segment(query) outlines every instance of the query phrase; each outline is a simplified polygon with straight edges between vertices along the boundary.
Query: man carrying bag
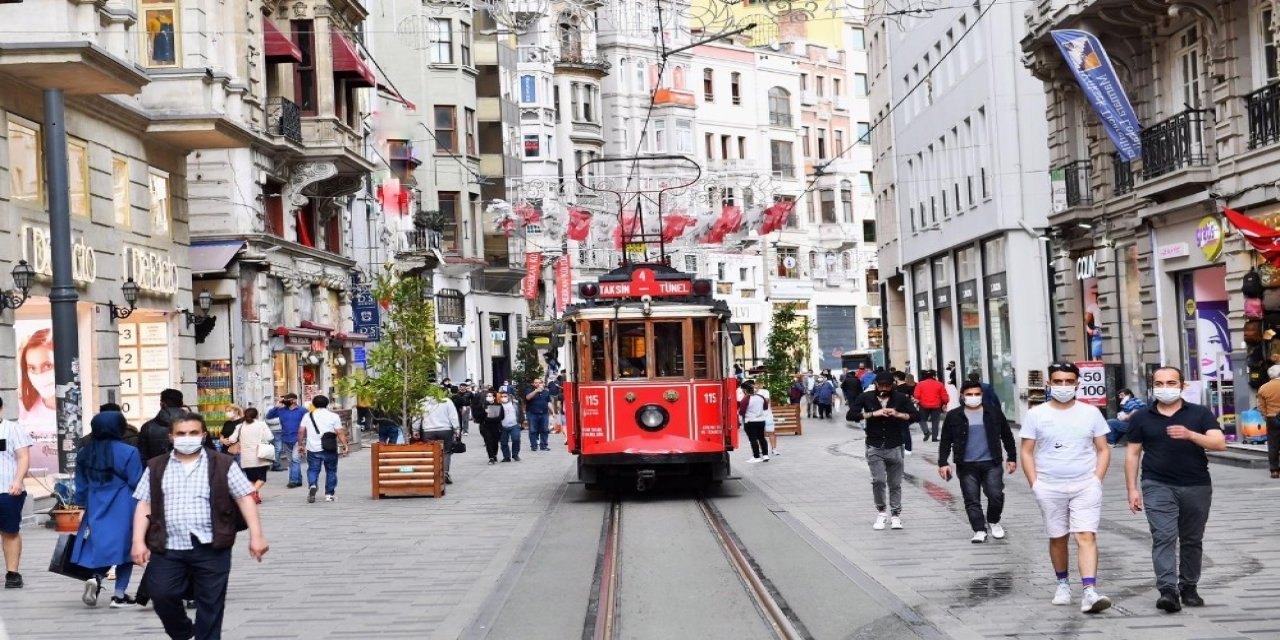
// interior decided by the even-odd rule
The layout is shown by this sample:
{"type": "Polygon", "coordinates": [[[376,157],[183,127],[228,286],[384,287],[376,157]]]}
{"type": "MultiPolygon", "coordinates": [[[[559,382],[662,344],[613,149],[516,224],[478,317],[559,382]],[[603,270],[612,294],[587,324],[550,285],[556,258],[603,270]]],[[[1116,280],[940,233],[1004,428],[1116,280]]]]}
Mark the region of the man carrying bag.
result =
{"type": "Polygon", "coordinates": [[[315,503],[321,467],[325,469],[325,501],[334,502],[338,479],[337,472],[339,453],[346,455],[349,451],[346,433],[339,416],[328,408],[329,400],[326,396],[317,395],[311,401],[315,408],[302,422],[298,430],[299,452],[305,452],[308,466],[307,471],[309,488],[307,503],[315,503]]]}

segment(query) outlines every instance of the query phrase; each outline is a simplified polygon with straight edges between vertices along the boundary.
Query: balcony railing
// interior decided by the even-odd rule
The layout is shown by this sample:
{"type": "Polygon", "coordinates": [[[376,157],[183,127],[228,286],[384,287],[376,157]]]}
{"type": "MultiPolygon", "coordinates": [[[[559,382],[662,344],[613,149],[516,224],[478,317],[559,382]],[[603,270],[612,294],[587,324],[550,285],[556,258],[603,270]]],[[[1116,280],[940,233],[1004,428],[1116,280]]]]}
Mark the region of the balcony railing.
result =
{"type": "Polygon", "coordinates": [[[1092,204],[1091,176],[1091,163],[1085,160],[1072,162],[1061,168],[1064,172],[1066,183],[1066,198],[1068,207],[1092,204]]]}
{"type": "Polygon", "coordinates": [[[769,115],[770,125],[772,126],[789,128],[792,127],[792,117],[790,113],[771,111],[769,115]]]}
{"type": "Polygon", "coordinates": [[[281,136],[296,143],[302,143],[302,131],[300,109],[294,102],[282,97],[270,97],[267,101],[267,120],[268,132],[272,135],[281,136]]]}
{"type": "Polygon", "coordinates": [[[1134,173],[1130,162],[1121,159],[1119,152],[1112,153],[1113,185],[1113,194],[1118,196],[1129,193],[1134,189],[1134,173]]]}
{"type": "Polygon", "coordinates": [[[408,251],[418,251],[423,252],[435,250],[436,251],[443,251],[443,234],[439,231],[424,229],[404,231],[404,248],[408,251]]]}
{"type": "Polygon", "coordinates": [[[1189,166],[1201,166],[1207,164],[1208,158],[1204,143],[1204,110],[1190,109],[1143,130],[1141,134],[1143,161],[1143,179],[1152,179],[1189,166]]]}
{"type": "Polygon", "coordinates": [[[1248,148],[1253,149],[1280,142],[1280,83],[1273,83],[1246,96],[1247,108],[1249,123],[1249,139],[1248,148]]]}
{"type": "Polygon", "coordinates": [[[793,178],[796,174],[796,168],[794,165],[786,164],[774,164],[772,167],[772,173],[774,177],[785,178],[793,178]]]}
{"type": "Polygon", "coordinates": [[[555,62],[556,69],[576,69],[604,73],[609,71],[611,64],[606,58],[577,48],[562,49],[555,62]]]}

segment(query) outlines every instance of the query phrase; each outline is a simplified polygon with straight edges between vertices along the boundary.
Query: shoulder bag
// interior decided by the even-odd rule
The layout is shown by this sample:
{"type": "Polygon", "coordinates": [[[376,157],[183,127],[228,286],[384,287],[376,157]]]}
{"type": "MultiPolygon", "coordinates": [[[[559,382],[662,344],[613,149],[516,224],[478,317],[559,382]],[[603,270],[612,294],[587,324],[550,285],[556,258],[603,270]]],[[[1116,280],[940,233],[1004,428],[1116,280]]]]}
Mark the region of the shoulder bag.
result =
{"type": "Polygon", "coordinates": [[[313,412],[309,416],[316,434],[320,436],[321,440],[321,448],[323,452],[338,453],[338,447],[337,436],[335,432],[328,432],[321,434],[319,430],[313,412]]]}
{"type": "Polygon", "coordinates": [[[259,460],[274,461],[277,453],[274,444],[274,437],[270,430],[266,428],[265,432],[267,439],[259,443],[257,447],[256,455],[259,460]]]}

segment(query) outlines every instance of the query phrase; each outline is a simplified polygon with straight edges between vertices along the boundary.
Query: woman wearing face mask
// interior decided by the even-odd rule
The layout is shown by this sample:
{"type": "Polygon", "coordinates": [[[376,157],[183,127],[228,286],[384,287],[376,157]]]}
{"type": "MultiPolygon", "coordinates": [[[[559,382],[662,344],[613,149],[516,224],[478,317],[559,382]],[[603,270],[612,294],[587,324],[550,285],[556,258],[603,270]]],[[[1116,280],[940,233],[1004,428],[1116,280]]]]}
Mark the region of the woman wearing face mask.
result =
{"type": "Polygon", "coordinates": [[[238,442],[232,440],[236,432],[237,428],[244,420],[244,410],[238,405],[232,404],[227,407],[226,412],[227,420],[225,421],[219,434],[219,439],[222,451],[234,457],[239,464],[240,458],[241,447],[238,442]]]}
{"type": "Polygon", "coordinates": [[[133,568],[131,556],[133,519],[136,502],[132,495],[143,473],[143,464],[136,448],[122,441],[127,425],[124,415],[116,411],[98,413],[91,421],[92,441],[78,453],[76,468],[76,500],[86,507],[72,556],[72,562],[95,570],[95,576],[86,580],[82,600],[86,606],[96,606],[104,577],[109,567],[115,566],[115,588],[110,607],[115,608],[133,607],[136,601],[126,594],[133,568]]]}
{"type": "Polygon", "coordinates": [[[273,461],[275,452],[263,448],[264,445],[271,445],[275,439],[271,431],[264,421],[258,419],[260,414],[256,408],[250,407],[244,410],[243,422],[237,428],[230,442],[239,445],[242,454],[238,456],[242,470],[253,485],[253,496],[255,503],[262,503],[258,492],[267,480],[268,470],[273,461]],[[264,458],[262,454],[271,454],[264,458]]]}
{"type": "Polygon", "coordinates": [[[996,539],[1003,539],[1006,533],[1000,523],[1004,501],[1002,469],[1010,475],[1016,471],[1017,448],[1010,426],[1002,412],[983,402],[983,389],[980,381],[971,379],[963,383],[960,390],[962,406],[949,411],[943,421],[939,444],[939,476],[948,481],[952,478],[952,469],[948,460],[954,454],[955,474],[959,479],[966,512],[973,532],[972,543],[986,543],[988,535],[996,539]],[[986,493],[988,505],[984,515],[981,503],[981,493],[986,493]]]}
{"type": "Polygon", "coordinates": [[[23,430],[31,434],[36,443],[31,449],[30,468],[57,468],[56,454],[45,454],[41,444],[49,445],[52,452],[56,431],[56,409],[54,355],[51,329],[46,328],[33,332],[20,349],[18,356],[20,376],[19,386],[20,398],[18,410],[18,422],[23,430]]]}
{"type": "Polygon", "coordinates": [[[490,465],[496,464],[504,412],[502,405],[498,403],[497,395],[490,388],[482,397],[477,412],[480,422],[479,430],[483,438],[490,465]]]}

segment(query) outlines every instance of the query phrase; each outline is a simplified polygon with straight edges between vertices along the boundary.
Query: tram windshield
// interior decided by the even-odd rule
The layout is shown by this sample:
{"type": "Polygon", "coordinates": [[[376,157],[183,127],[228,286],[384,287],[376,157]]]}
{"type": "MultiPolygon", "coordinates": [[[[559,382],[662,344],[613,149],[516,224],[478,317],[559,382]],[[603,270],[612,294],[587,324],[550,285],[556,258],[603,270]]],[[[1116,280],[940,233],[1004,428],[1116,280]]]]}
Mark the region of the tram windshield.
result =
{"type": "Polygon", "coordinates": [[[695,318],[609,321],[595,320],[583,322],[579,355],[583,367],[578,378],[583,381],[632,380],[654,378],[713,379],[720,374],[716,345],[716,323],[714,318],[695,318]]]}

